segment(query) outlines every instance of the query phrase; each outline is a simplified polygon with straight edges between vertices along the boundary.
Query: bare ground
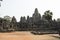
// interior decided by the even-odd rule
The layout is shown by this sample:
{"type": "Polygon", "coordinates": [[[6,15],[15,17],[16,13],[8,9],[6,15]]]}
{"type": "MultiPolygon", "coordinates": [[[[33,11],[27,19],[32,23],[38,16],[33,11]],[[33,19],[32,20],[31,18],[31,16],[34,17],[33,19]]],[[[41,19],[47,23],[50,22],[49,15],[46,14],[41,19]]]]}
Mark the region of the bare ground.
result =
{"type": "Polygon", "coordinates": [[[34,35],[29,32],[13,32],[9,33],[0,33],[0,40],[60,40],[60,38],[58,34],[52,34],[40,35],[34,35]]]}

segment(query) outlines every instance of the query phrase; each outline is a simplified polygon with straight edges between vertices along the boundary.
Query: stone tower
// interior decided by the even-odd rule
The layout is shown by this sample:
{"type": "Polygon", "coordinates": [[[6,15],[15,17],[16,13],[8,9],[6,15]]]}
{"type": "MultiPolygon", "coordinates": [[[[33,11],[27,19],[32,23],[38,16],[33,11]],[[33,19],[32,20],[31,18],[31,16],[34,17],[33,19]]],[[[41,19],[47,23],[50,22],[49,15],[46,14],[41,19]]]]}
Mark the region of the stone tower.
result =
{"type": "Polygon", "coordinates": [[[13,16],[11,21],[10,26],[12,30],[17,30],[17,22],[15,17],[13,16]]]}
{"type": "Polygon", "coordinates": [[[41,16],[40,13],[39,13],[37,8],[36,7],[34,13],[32,17],[33,17],[33,22],[37,22],[37,21],[41,20],[41,16]]]}
{"type": "Polygon", "coordinates": [[[23,17],[21,17],[20,22],[24,23],[25,21],[26,23],[26,19],[25,16],[23,17]]]}

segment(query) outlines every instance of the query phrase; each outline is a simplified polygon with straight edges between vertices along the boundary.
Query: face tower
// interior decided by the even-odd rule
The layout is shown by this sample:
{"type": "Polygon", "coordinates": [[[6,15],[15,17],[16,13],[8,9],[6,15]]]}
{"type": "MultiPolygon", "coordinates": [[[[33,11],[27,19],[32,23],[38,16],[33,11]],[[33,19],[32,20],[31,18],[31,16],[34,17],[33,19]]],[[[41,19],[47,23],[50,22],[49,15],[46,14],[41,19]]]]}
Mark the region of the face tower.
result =
{"type": "Polygon", "coordinates": [[[33,15],[32,14],[33,20],[33,22],[37,22],[37,21],[41,20],[41,16],[40,13],[39,13],[37,8],[36,7],[33,15]]]}

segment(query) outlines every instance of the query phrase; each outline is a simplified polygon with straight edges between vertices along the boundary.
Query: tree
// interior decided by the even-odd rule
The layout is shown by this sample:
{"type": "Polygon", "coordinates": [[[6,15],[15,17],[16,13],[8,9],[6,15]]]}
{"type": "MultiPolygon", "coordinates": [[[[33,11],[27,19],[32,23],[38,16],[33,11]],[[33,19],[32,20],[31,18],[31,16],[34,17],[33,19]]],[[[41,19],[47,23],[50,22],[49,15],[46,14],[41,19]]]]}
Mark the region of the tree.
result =
{"type": "MultiPolygon", "coordinates": [[[[2,0],[0,0],[0,1],[4,1],[2,0]]],[[[0,5],[1,7],[1,2],[0,5]]]]}
{"type": "Polygon", "coordinates": [[[52,20],[52,16],[53,14],[54,13],[50,12],[50,10],[46,11],[45,10],[44,15],[45,19],[49,21],[50,20],[52,20]]]}
{"type": "Polygon", "coordinates": [[[12,18],[10,16],[6,15],[5,17],[4,15],[4,19],[8,21],[9,22],[11,22],[12,18]]]}
{"type": "Polygon", "coordinates": [[[2,0],[0,0],[0,1],[4,1],[2,0]]]}

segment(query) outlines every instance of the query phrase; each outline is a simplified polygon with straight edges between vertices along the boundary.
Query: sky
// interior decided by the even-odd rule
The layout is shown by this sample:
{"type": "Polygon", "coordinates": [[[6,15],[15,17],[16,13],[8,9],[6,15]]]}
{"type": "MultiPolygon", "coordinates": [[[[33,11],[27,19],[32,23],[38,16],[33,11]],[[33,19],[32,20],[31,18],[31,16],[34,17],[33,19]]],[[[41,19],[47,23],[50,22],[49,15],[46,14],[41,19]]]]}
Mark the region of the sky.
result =
{"type": "Polygon", "coordinates": [[[4,17],[6,15],[11,16],[9,17],[15,16],[17,20],[18,21],[19,21],[21,16],[25,16],[26,17],[29,15],[31,18],[34,12],[35,8],[39,8],[38,9],[39,12],[42,16],[46,10],[51,10],[49,11],[53,12],[53,19],[55,19],[60,18],[60,0],[2,0],[4,1],[0,2],[1,3],[0,12],[0,17],[4,17]]]}

